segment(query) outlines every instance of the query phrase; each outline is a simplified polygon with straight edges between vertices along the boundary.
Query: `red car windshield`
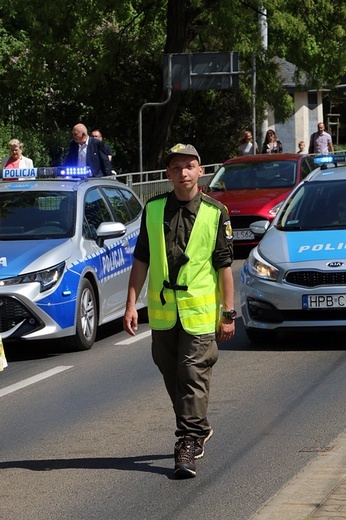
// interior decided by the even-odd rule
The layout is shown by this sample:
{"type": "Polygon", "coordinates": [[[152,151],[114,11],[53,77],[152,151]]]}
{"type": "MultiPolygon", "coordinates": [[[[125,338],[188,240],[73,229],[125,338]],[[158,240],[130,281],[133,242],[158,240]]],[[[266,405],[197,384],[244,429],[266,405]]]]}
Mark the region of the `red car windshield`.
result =
{"type": "Polygon", "coordinates": [[[278,161],[273,161],[234,163],[226,164],[222,166],[215,175],[208,187],[207,191],[222,191],[233,190],[256,189],[286,188],[293,187],[296,181],[298,163],[294,161],[278,161]]]}

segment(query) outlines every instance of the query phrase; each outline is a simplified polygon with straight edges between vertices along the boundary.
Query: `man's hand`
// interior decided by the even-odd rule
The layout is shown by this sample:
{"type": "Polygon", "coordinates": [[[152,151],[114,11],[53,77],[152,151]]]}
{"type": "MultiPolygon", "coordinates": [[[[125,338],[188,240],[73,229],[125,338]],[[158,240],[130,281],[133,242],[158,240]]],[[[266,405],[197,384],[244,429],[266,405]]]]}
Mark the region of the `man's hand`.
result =
{"type": "Polygon", "coordinates": [[[218,342],[222,342],[231,339],[235,334],[235,321],[231,319],[228,319],[224,317],[221,317],[217,328],[217,340],[218,342]]]}
{"type": "Polygon", "coordinates": [[[135,307],[130,307],[132,308],[127,308],[123,319],[123,324],[124,330],[128,333],[133,336],[135,336],[135,331],[137,331],[138,327],[138,313],[135,307]]]}
{"type": "Polygon", "coordinates": [[[126,311],[123,320],[123,326],[125,331],[131,335],[135,337],[135,332],[138,327],[138,315],[136,307],[136,302],[138,298],[146,278],[148,268],[148,264],[140,261],[135,258],[131,271],[129,281],[127,302],[126,303],[126,311]]]}

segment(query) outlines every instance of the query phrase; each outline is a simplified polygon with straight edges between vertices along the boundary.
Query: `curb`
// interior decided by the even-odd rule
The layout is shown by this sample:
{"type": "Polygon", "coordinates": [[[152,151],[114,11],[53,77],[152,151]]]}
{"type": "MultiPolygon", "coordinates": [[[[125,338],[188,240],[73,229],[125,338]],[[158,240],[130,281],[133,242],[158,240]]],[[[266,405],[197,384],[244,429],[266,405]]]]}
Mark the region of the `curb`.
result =
{"type": "MultiPolygon", "coordinates": [[[[332,512],[326,504],[327,499],[333,494],[336,501],[339,488],[345,505],[345,487],[341,486],[346,476],[346,432],[342,432],[335,440],[330,443],[333,449],[327,452],[322,452],[295,476],[261,507],[249,520],[307,520],[311,518],[332,518],[332,512]],[[323,513],[323,507],[328,507],[329,512],[323,513]]],[[[338,518],[346,518],[346,506],[343,517],[338,512],[338,518]]]]}

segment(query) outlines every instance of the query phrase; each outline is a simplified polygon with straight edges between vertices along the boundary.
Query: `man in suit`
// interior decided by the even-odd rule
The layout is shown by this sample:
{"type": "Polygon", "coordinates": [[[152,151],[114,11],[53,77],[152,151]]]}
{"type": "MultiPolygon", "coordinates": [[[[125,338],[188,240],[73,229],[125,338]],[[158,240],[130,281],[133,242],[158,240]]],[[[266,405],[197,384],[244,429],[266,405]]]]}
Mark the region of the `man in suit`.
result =
{"type": "MultiPolygon", "coordinates": [[[[101,132],[99,128],[96,127],[91,130],[91,136],[95,138],[96,139],[103,141],[103,137],[101,132]]],[[[104,143],[106,151],[108,155],[109,160],[112,161],[112,152],[111,148],[108,144],[104,143]]]]}
{"type": "Polygon", "coordinates": [[[111,174],[111,166],[103,141],[94,138],[89,136],[86,126],[80,123],[73,127],[72,132],[73,140],[70,141],[69,151],[65,161],[65,166],[90,166],[93,177],[110,176],[111,174]]]}

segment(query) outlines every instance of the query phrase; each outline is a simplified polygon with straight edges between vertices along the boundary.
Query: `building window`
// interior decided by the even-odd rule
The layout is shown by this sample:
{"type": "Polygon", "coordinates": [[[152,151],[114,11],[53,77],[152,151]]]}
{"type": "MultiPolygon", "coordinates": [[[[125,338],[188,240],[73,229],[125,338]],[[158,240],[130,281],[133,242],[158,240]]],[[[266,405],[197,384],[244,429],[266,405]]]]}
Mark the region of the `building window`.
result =
{"type": "Polygon", "coordinates": [[[318,104],[317,101],[317,92],[308,92],[308,108],[311,110],[316,109],[318,104]]]}

